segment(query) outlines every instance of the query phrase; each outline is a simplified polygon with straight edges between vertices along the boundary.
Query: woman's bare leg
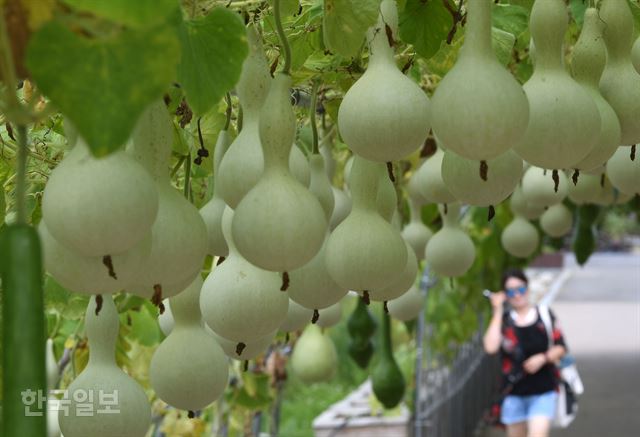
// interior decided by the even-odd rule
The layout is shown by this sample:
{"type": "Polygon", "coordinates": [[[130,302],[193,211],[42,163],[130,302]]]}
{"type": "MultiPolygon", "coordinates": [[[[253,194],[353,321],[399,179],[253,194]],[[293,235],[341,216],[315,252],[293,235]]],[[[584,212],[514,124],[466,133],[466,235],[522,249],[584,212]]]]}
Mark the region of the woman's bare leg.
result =
{"type": "Polygon", "coordinates": [[[535,417],[531,417],[528,422],[528,426],[529,430],[528,433],[528,437],[548,437],[551,423],[551,421],[548,417],[540,416],[535,417]]]}
{"type": "Polygon", "coordinates": [[[520,422],[509,425],[507,425],[507,436],[510,437],[527,437],[527,422],[520,422]]]}

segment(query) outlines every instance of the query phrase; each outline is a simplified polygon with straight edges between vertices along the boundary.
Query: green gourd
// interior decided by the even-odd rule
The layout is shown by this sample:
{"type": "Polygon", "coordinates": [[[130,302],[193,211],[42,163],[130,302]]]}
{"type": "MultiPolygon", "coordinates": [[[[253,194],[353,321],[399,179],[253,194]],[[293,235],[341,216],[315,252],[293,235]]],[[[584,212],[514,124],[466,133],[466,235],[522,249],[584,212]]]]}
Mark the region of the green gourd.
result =
{"type": "Polygon", "coordinates": [[[142,241],[147,235],[158,213],[159,201],[155,185],[143,167],[123,151],[118,151],[102,158],[94,158],[84,140],[78,139],[75,146],[59,165],[52,171],[45,188],[42,200],[42,210],[43,218],[51,235],[63,245],[85,256],[99,257],[123,253],[142,241]]]}
{"type": "Polygon", "coordinates": [[[397,209],[398,200],[395,186],[389,177],[388,170],[383,166],[378,166],[379,178],[379,182],[378,191],[376,199],[377,208],[379,213],[387,222],[392,223],[397,209]]]}
{"type": "Polygon", "coordinates": [[[143,240],[127,251],[121,254],[111,256],[107,266],[103,257],[91,257],[85,256],[65,247],[52,237],[47,228],[45,222],[41,221],[38,227],[38,231],[41,241],[45,268],[53,278],[65,288],[76,293],[91,294],[111,294],[125,289],[139,274],[141,269],[145,264],[151,252],[151,236],[149,235],[143,240]]]}
{"type": "Polygon", "coordinates": [[[563,204],[559,203],[548,208],[540,218],[540,225],[543,231],[548,235],[555,238],[563,237],[570,232],[573,226],[573,216],[570,210],[563,204]]]}
{"type": "Polygon", "coordinates": [[[348,353],[357,365],[363,369],[367,367],[374,353],[374,347],[371,339],[376,329],[376,323],[374,319],[371,315],[367,305],[363,299],[358,298],[355,309],[350,316],[347,322],[347,329],[349,333],[350,339],[348,347],[348,353]]]}
{"type": "Polygon", "coordinates": [[[342,315],[342,300],[326,308],[319,310],[319,316],[316,324],[323,328],[328,328],[336,325],[340,322],[342,315]]]}
{"type": "Polygon", "coordinates": [[[381,335],[379,343],[380,348],[378,361],[371,374],[372,385],[373,393],[386,409],[391,409],[398,405],[404,397],[405,385],[405,380],[397,364],[393,355],[391,337],[391,321],[388,314],[382,313],[382,326],[381,335]]]}
{"type": "Polygon", "coordinates": [[[158,323],[161,330],[164,335],[167,336],[170,334],[173,329],[175,322],[172,313],[170,303],[170,299],[166,298],[162,302],[166,310],[158,315],[158,323]]]}
{"type": "Polygon", "coordinates": [[[630,157],[629,148],[625,147],[620,147],[608,161],[606,169],[607,175],[613,186],[622,193],[630,195],[640,194],[640,157],[636,156],[632,161],[630,157]]]}
{"type": "Polygon", "coordinates": [[[514,213],[523,217],[528,220],[534,220],[538,218],[543,214],[545,207],[543,206],[536,206],[530,203],[525,196],[522,189],[522,184],[519,184],[514,191],[510,198],[510,208],[514,213]]]}
{"type": "Polygon", "coordinates": [[[621,145],[632,145],[640,142],[640,75],[633,67],[631,56],[634,32],[634,20],[629,5],[626,1],[612,0],[601,0],[599,18],[603,23],[603,37],[606,44],[608,56],[606,66],[600,80],[600,90],[605,98],[614,109],[620,122],[621,130],[621,145]]]}
{"type": "Polygon", "coordinates": [[[412,196],[410,196],[409,201],[410,217],[410,221],[403,229],[401,233],[402,237],[412,248],[418,261],[423,259],[426,245],[433,234],[432,232],[422,221],[420,208],[412,196]]]}
{"type": "Polygon", "coordinates": [[[285,318],[278,330],[285,332],[292,332],[297,331],[305,327],[311,320],[313,316],[313,310],[298,304],[294,300],[290,299],[287,313],[285,318]]]}
{"type": "Polygon", "coordinates": [[[632,48],[632,62],[637,72],[640,73],[640,37],[638,38],[637,38],[632,48]]]}
{"type": "Polygon", "coordinates": [[[210,330],[211,333],[222,348],[227,357],[236,360],[251,360],[256,358],[265,352],[274,341],[277,330],[268,335],[257,340],[246,343],[240,354],[237,354],[237,342],[232,341],[218,335],[214,331],[210,330]]]}
{"type": "Polygon", "coordinates": [[[68,387],[68,415],[64,408],[57,412],[60,428],[65,437],[144,437],[151,425],[151,409],[147,396],[138,383],[121,370],[115,362],[116,346],[119,329],[119,319],[116,307],[111,296],[104,296],[101,308],[97,316],[96,298],[92,296],[86,312],[85,327],[89,344],[89,362],[85,368],[68,387]],[[110,407],[119,413],[99,413],[106,407],[100,397],[100,392],[111,395],[117,392],[116,403],[110,407]],[[92,404],[93,415],[78,415],[78,399],[86,399],[92,395],[92,401],[84,402],[92,404]]]}
{"type": "Polygon", "coordinates": [[[613,154],[620,143],[621,136],[620,125],[617,115],[611,106],[602,96],[599,89],[599,82],[606,64],[607,55],[606,48],[602,36],[602,23],[595,8],[589,8],[585,11],[583,27],[579,38],[573,49],[572,69],[574,78],[585,88],[597,105],[601,120],[601,128],[597,143],[588,155],[574,166],[578,170],[592,170],[604,164],[613,154]]]}
{"type": "Polygon", "coordinates": [[[428,203],[426,199],[423,197],[422,192],[420,188],[420,182],[418,176],[418,171],[424,163],[424,159],[421,159],[418,164],[416,169],[410,177],[407,185],[407,189],[409,197],[418,205],[422,205],[428,203]]]}
{"type": "Polygon", "coordinates": [[[238,251],[231,231],[234,213],[228,206],[223,213],[222,229],[229,248],[229,257],[209,274],[204,283],[200,298],[200,305],[203,317],[208,326],[218,334],[230,340],[246,344],[264,337],[274,331],[286,317],[289,300],[287,293],[280,291],[282,280],[277,273],[264,270],[249,263],[238,251]]]}
{"type": "Polygon", "coordinates": [[[289,166],[292,176],[305,187],[309,187],[311,179],[311,174],[310,165],[303,151],[294,142],[289,157],[289,166]]]}
{"type": "MultiPolygon", "coordinates": [[[[499,62],[492,48],[491,17],[492,1],[467,1],[466,30],[464,42],[455,65],[444,77],[437,87],[432,100],[432,119],[433,131],[449,150],[466,159],[476,161],[493,159],[507,152],[522,136],[527,126],[529,114],[529,107],[527,98],[521,86],[507,69],[499,62]]],[[[480,163],[476,162],[475,174],[480,163]]]]}
{"type": "Polygon", "coordinates": [[[199,274],[194,281],[181,293],[170,299],[174,325],[170,334],[157,348],[151,360],[149,371],[151,385],[159,398],[175,408],[192,411],[203,409],[218,398],[223,392],[228,382],[228,367],[227,358],[215,338],[204,328],[199,306],[202,279],[199,274]]]}
{"type": "Polygon", "coordinates": [[[328,225],[320,201],[301,184],[291,176],[287,162],[295,134],[295,115],[291,106],[290,98],[291,76],[279,72],[274,79],[267,99],[260,114],[259,131],[265,159],[265,169],[259,181],[247,194],[238,205],[235,212],[232,227],[233,239],[239,252],[251,263],[266,270],[286,272],[301,267],[312,259],[319,251],[323,243],[328,225]]]}
{"type": "Polygon", "coordinates": [[[404,269],[400,275],[396,275],[392,283],[382,288],[370,290],[370,298],[377,301],[386,301],[394,299],[402,295],[414,285],[418,272],[419,266],[417,258],[412,247],[405,241],[405,245],[407,254],[407,261],[404,269]]]}
{"type": "Polygon", "coordinates": [[[600,116],[596,104],[587,91],[573,80],[565,70],[563,58],[563,42],[569,19],[566,5],[563,0],[536,0],[531,11],[530,20],[530,30],[536,49],[534,73],[524,86],[529,103],[529,123],[524,135],[520,141],[514,144],[514,149],[521,157],[532,165],[549,169],[568,168],[575,165],[587,156],[597,143],[600,131],[600,116]]]}
{"type": "Polygon", "coordinates": [[[309,159],[310,177],[309,191],[318,199],[325,213],[325,217],[327,221],[331,218],[335,205],[335,201],[330,180],[325,171],[325,160],[321,154],[312,154],[309,159]]]}
{"type": "Polygon", "coordinates": [[[358,291],[381,289],[391,284],[400,273],[404,271],[407,261],[407,249],[398,231],[379,214],[377,201],[381,170],[385,165],[356,156],[354,162],[350,177],[353,206],[349,215],[330,235],[326,249],[326,260],[329,273],[338,284],[347,289],[358,291]]]}
{"type": "Polygon", "coordinates": [[[501,243],[506,252],[515,257],[520,258],[527,258],[533,254],[538,246],[540,239],[538,231],[534,225],[529,222],[526,218],[520,215],[516,214],[514,218],[504,229],[501,235],[501,243]]]}
{"type": "Polygon", "coordinates": [[[398,32],[398,16],[395,0],[383,0],[380,6],[381,11],[377,24],[367,31],[367,43],[369,54],[369,63],[365,72],[346,93],[339,109],[338,122],[340,134],[349,148],[364,158],[380,162],[394,161],[406,157],[422,145],[430,130],[430,103],[426,95],[417,84],[403,74],[396,65],[393,50],[389,43],[389,33],[396,40],[398,32]]]}
{"type": "Polygon", "coordinates": [[[602,190],[601,183],[602,175],[584,174],[580,176],[577,184],[569,184],[568,191],[568,197],[575,205],[580,205],[588,203],[592,203],[593,199],[597,198],[599,192],[602,190]]]}
{"type": "Polygon", "coordinates": [[[425,251],[425,261],[435,273],[441,276],[457,277],[462,275],[470,269],[475,259],[475,248],[472,240],[460,227],[458,223],[460,212],[460,203],[449,204],[447,210],[441,205],[438,206],[443,225],[441,229],[433,235],[427,244],[425,251]]]}
{"type": "Polygon", "coordinates": [[[200,273],[207,250],[207,228],[197,209],[171,184],[169,163],[171,154],[173,138],[173,123],[163,102],[158,100],[142,114],[134,131],[132,146],[129,151],[137,160],[145,166],[156,182],[156,187],[159,197],[159,210],[151,231],[152,244],[151,253],[135,281],[126,290],[135,294],[156,299],[173,296],[185,289],[200,273]]]}
{"type": "Polygon", "coordinates": [[[577,225],[572,244],[572,249],[575,255],[577,263],[581,266],[585,264],[591,255],[595,251],[596,245],[597,230],[595,223],[600,213],[601,208],[594,205],[583,205],[577,208],[577,225]]]}
{"type": "Polygon", "coordinates": [[[333,157],[332,149],[332,145],[335,139],[337,131],[335,127],[327,131],[320,142],[319,149],[320,153],[324,159],[326,175],[331,182],[334,178],[336,167],[336,163],[333,157]]]}
{"type": "Polygon", "coordinates": [[[522,192],[524,197],[529,204],[540,207],[547,207],[561,202],[567,195],[569,182],[567,176],[561,171],[557,171],[558,180],[557,191],[555,180],[554,182],[552,172],[538,167],[531,166],[525,173],[522,182],[522,192]]]}
{"type": "Polygon", "coordinates": [[[515,152],[508,150],[502,154],[486,161],[486,172],[482,174],[477,161],[467,159],[447,149],[444,153],[441,171],[442,178],[448,190],[460,201],[467,204],[477,206],[485,206],[496,205],[503,201],[513,192],[523,175],[523,161],[515,152]]]}
{"type": "Polygon", "coordinates": [[[444,151],[439,147],[435,154],[428,158],[417,171],[415,175],[421,196],[429,203],[436,203],[447,204],[457,201],[445,184],[442,177],[442,164],[444,157],[444,151]]]}
{"type": "Polygon", "coordinates": [[[387,306],[390,316],[398,320],[405,321],[413,320],[418,317],[423,310],[426,297],[419,289],[418,287],[414,285],[405,293],[399,297],[387,302],[387,306]]]}
{"type": "Polygon", "coordinates": [[[310,325],[305,328],[303,333],[295,344],[291,358],[291,368],[294,374],[303,382],[308,384],[328,381],[333,378],[337,368],[338,362],[337,352],[332,341],[327,335],[323,334],[321,328],[315,325],[310,325]]]}
{"type": "Polygon", "coordinates": [[[332,190],[334,197],[334,207],[333,212],[331,216],[329,226],[331,230],[335,229],[349,214],[351,210],[352,206],[351,198],[342,190],[332,186],[332,190]]]}
{"type": "Polygon", "coordinates": [[[214,152],[214,171],[213,182],[214,186],[212,198],[199,210],[207,229],[207,238],[208,244],[207,249],[207,253],[212,256],[228,256],[228,247],[222,233],[221,225],[223,212],[226,205],[220,194],[219,173],[219,166],[226,150],[229,146],[229,133],[225,130],[221,130],[218,136],[214,152]]]}
{"type": "Polygon", "coordinates": [[[593,193],[593,197],[590,203],[601,206],[608,206],[625,203],[633,197],[633,194],[622,193],[613,186],[608,176],[605,174],[600,180],[599,190],[598,190],[593,193]]]}

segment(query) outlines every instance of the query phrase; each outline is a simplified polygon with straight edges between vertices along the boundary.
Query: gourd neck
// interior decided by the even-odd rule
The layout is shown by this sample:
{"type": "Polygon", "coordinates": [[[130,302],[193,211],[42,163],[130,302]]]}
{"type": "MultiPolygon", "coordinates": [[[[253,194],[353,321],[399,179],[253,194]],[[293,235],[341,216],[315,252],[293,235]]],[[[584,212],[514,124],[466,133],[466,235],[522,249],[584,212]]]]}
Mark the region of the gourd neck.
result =
{"type": "Polygon", "coordinates": [[[89,345],[89,365],[112,365],[116,366],[115,353],[117,340],[119,332],[119,319],[117,311],[111,295],[101,295],[100,297],[94,296],[90,300],[85,317],[85,327],[89,345]],[[96,299],[101,299],[102,301],[98,314],[96,316],[96,299]]]}
{"type": "Polygon", "coordinates": [[[564,36],[568,27],[568,15],[567,8],[563,0],[536,0],[532,9],[530,20],[530,29],[535,50],[535,71],[548,70],[560,70],[564,72],[564,65],[563,50],[564,36]]]}
{"type": "Polygon", "coordinates": [[[380,12],[377,24],[367,31],[367,39],[369,50],[369,64],[368,68],[375,68],[385,66],[393,66],[395,69],[394,51],[389,42],[389,36],[387,32],[387,27],[391,30],[391,34],[393,39],[397,38],[398,30],[398,18],[395,0],[383,0],[380,6],[380,12]]]}
{"type": "Polygon", "coordinates": [[[382,318],[381,342],[380,343],[382,356],[387,357],[392,356],[392,343],[391,339],[392,335],[391,328],[391,322],[389,314],[383,311],[382,318]]]}
{"type": "Polygon", "coordinates": [[[201,313],[199,304],[200,292],[202,285],[202,281],[200,277],[196,277],[196,279],[183,291],[170,299],[170,305],[175,324],[177,326],[185,327],[190,326],[201,327],[201,313]]]}
{"type": "Polygon", "coordinates": [[[633,16],[627,2],[618,0],[602,0],[600,10],[600,18],[603,22],[603,29],[602,31],[607,50],[609,61],[614,63],[627,60],[630,56],[631,50],[634,42],[633,37],[634,27],[633,16]]]}
{"type": "Polygon", "coordinates": [[[461,51],[461,55],[467,56],[471,55],[496,58],[492,48],[491,25],[491,12],[492,2],[488,0],[469,0],[467,3],[467,18],[465,39],[463,47],[461,51]]]}
{"type": "Polygon", "coordinates": [[[170,178],[169,170],[169,166],[173,141],[173,124],[163,100],[158,100],[144,111],[139,120],[133,135],[133,139],[131,151],[135,159],[147,169],[155,181],[163,183],[168,182],[170,178]]]}
{"type": "Polygon", "coordinates": [[[601,32],[600,21],[596,8],[589,8],[585,11],[583,28],[579,38],[574,48],[572,64],[573,75],[578,82],[596,89],[598,88],[600,78],[605,67],[607,55],[606,48],[601,32]]]}
{"type": "Polygon", "coordinates": [[[236,86],[236,91],[246,118],[251,113],[257,115],[264,103],[269,91],[271,80],[261,38],[254,25],[252,23],[247,29],[247,40],[249,48],[249,55],[244,61],[240,77],[236,86]]]}
{"type": "Polygon", "coordinates": [[[422,223],[421,213],[421,209],[417,202],[414,200],[410,198],[409,203],[410,217],[410,221],[413,223],[422,223]]]}
{"type": "Polygon", "coordinates": [[[234,210],[229,207],[230,206],[225,206],[222,217],[222,221],[221,225],[223,236],[227,244],[229,250],[229,254],[228,258],[238,255],[238,252],[232,237],[232,223],[234,214],[234,210]]]}
{"type": "Polygon", "coordinates": [[[260,137],[264,158],[264,173],[280,172],[284,169],[289,172],[289,158],[295,137],[295,125],[296,121],[291,104],[290,91],[292,80],[289,75],[282,73],[277,73],[274,79],[268,96],[260,114],[259,127],[260,137]]]}
{"type": "Polygon", "coordinates": [[[456,228],[459,226],[458,223],[460,212],[460,205],[457,203],[450,203],[445,206],[443,205],[438,205],[438,207],[443,224],[443,228],[456,228]]]}
{"type": "Polygon", "coordinates": [[[364,210],[377,211],[377,207],[376,203],[380,181],[380,170],[383,164],[367,160],[358,156],[354,156],[350,177],[350,188],[353,201],[353,205],[354,209],[360,209],[364,210]]]}

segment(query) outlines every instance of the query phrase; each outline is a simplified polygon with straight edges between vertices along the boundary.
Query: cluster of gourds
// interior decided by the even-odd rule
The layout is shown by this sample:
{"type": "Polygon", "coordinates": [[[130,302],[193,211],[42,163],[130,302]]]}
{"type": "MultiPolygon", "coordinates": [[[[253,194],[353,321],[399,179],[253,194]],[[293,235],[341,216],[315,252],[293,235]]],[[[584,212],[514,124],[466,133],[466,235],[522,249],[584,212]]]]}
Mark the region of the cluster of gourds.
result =
{"type": "MultiPolygon", "coordinates": [[[[204,408],[222,394],[228,379],[227,358],[249,360],[266,351],[278,332],[305,331],[297,340],[291,361],[293,371],[306,382],[328,380],[336,369],[337,357],[332,341],[320,330],[340,321],[340,302],[351,289],[363,297],[349,321],[351,357],[364,368],[374,352],[371,337],[376,327],[364,302],[380,301],[393,318],[410,321],[422,311],[424,297],[415,284],[422,259],[438,276],[461,276],[475,261],[475,245],[459,224],[463,204],[491,208],[508,198],[515,218],[502,234],[503,248],[516,257],[527,257],[535,251],[540,236],[529,220],[539,218],[542,229],[553,237],[565,235],[572,227],[572,214],[562,202],[567,195],[575,204],[621,202],[640,192],[640,159],[634,159],[635,143],[640,141],[640,78],[632,63],[633,21],[626,1],[602,0],[600,10],[586,9],[583,31],[572,53],[573,78],[564,68],[562,47],[568,19],[564,0],[536,0],[531,13],[532,54],[535,46],[535,71],[523,88],[494,56],[491,39],[491,2],[467,2],[466,38],[455,65],[438,86],[432,100],[396,66],[393,47],[399,31],[395,0],[382,0],[378,22],[367,33],[368,67],[341,100],[337,121],[340,136],[353,153],[344,190],[332,187],[333,165],[327,148],[315,149],[307,159],[295,144],[296,118],[291,102],[292,79],[287,70],[271,75],[258,30],[250,25],[246,31],[250,50],[235,90],[243,111],[243,127],[233,142],[226,126],[215,145],[213,198],[199,211],[171,185],[169,167],[174,125],[162,100],[145,110],[126,149],[99,159],[92,156],[86,144],[69,127],[68,136],[73,148],[51,175],[44,194],[40,230],[47,271],[68,290],[92,295],[85,322],[91,350],[89,364],[69,387],[70,395],[76,390],[119,390],[119,415],[59,415],[64,436],[142,436],[152,420],[145,392],[116,365],[114,357],[119,321],[112,294],[122,290],[152,300],[161,309],[160,325],[167,336],[150,361],[150,382],[159,398],[177,408],[192,411],[204,408]],[[412,173],[407,188],[411,220],[402,229],[392,162],[408,157],[426,142],[431,128],[439,148],[412,173]],[[443,227],[434,234],[421,220],[421,206],[437,202],[443,227]],[[203,281],[201,271],[206,254],[217,257],[218,263],[203,281]]],[[[383,316],[381,358],[372,373],[374,392],[385,406],[392,407],[403,399],[404,381],[392,354],[389,317],[383,316]]],[[[633,53],[638,62],[640,47],[636,41],[633,53]]]]}

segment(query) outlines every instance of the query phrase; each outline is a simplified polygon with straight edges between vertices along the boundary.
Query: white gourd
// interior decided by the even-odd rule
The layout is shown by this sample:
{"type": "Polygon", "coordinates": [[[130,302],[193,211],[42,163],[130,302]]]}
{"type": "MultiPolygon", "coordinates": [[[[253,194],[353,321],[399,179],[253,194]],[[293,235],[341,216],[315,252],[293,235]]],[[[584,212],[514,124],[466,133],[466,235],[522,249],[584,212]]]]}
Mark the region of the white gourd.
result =
{"type": "Polygon", "coordinates": [[[602,189],[601,184],[601,175],[581,174],[576,185],[570,183],[568,187],[568,197],[574,204],[579,205],[593,203],[594,198],[597,198],[598,194],[602,189]]]}
{"type": "Polygon", "coordinates": [[[330,235],[326,249],[327,268],[334,280],[344,288],[357,291],[381,289],[389,285],[404,271],[407,261],[407,252],[405,244],[399,232],[379,214],[377,200],[381,169],[384,165],[356,156],[350,177],[353,206],[349,215],[330,235]]]}
{"type": "Polygon", "coordinates": [[[634,33],[634,18],[630,9],[628,2],[616,0],[602,0],[600,3],[599,18],[603,23],[603,36],[607,49],[607,62],[600,81],[600,91],[604,97],[614,109],[620,122],[621,130],[621,145],[632,145],[640,142],[640,75],[635,69],[632,63],[631,55],[634,33]]]}
{"type": "Polygon", "coordinates": [[[472,240],[460,227],[458,223],[460,212],[460,206],[457,202],[447,206],[446,212],[443,205],[438,206],[443,225],[441,229],[432,236],[425,249],[425,261],[435,273],[441,276],[457,277],[462,275],[470,269],[475,259],[475,248],[472,240]]]}
{"type": "Polygon", "coordinates": [[[378,168],[380,178],[376,200],[377,208],[380,215],[388,222],[393,224],[394,216],[397,210],[397,205],[398,201],[395,187],[389,176],[388,171],[383,165],[378,168]]]}
{"type": "Polygon", "coordinates": [[[569,20],[566,3],[562,0],[535,0],[530,17],[530,30],[536,49],[534,73],[524,86],[530,106],[528,126],[522,139],[514,145],[514,150],[525,160],[535,166],[549,169],[570,168],[586,157],[595,145],[599,137],[600,127],[600,117],[597,106],[589,93],[573,80],[565,70],[563,58],[563,43],[569,20]]]}
{"type": "MultiPolygon", "coordinates": [[[[521,86],[512,75],[498,60],[492,48],[491,15],[492,5],[491,1],[472,1],[467,2],[466,27],[466,35],[456,63],[439,84],[433,96],[431,117],[434,133],[449,150],[466,159],[476,161],[493,159],[505,153],[521,138],[528,124],[529,108],[527,98],[521,86]]],[[[476,162],[475,174],[480,163],[476,162]]],[[[494,170],[489,162],[490,171],[494,170]]]]}
{"type": "Polygon", "coordinates": [[[528,220],[534,220],[540,217],[543,213],[545,209],[545,206],[536,206],[530,203],[525,196],[522,190],[522,184],[519,184],[514,191],[510,198],[510,208],[514,213],[523,217],[528,220]]]}
{"type": "Polygon", "coordinates": [[[328,381],[333,377],[336,371],[338,363],[337,353],[334,345],[332,341],[327,335],[323,334],[321,328],[315,325],[310,325],[305,328],[303,333],[295,344],[291,358],[291,368],[295,375],[304,383],[314,383],[328,381]]]}
{"type": "Polygon", "coordinates": [[[629,147],[620,147],[610,159],[607,164],[606,171],[608,177],[614,187],[621,192],[628,195],[640,194],[640,156],[636,155],[634,160],[631,160],[629,147]]]}
{"type": "Polygon", "coordinates": [[[422,221],[420,208],[413,198],[410,196],[409,202],[410,216],[410,221],[403,229],[401,234],[403,238],[412,248],[416,256],[418,261],[423,259],[426,245],[433,234],[432,232],[422,221]]]}
{"type": "Polygon", "coordinates": [[[289,300],[288,310],[284,321],[280,324],[279,330],[285,332],[291,332],[300,330],[311,321],[313,314],[313,310],[310,309],[298,304],[294,300],[289,300]]]}
{"type": "Polygon", "coordinates": [[[120,254],[132,248],[146,237],[157,215],[159,202],[158,195],[153,181],[143,167],[123,151],[118,151],[100,159],[92,156],[84,140],[78,139],[74,148],[51,173],[43,193],[42,206],[43,218],[51,235],[63,245],[85,256],[103,256],[120,254]]]}
{"type": "Polygon", "coordinates": [[[514,152],[509,150],[494,158],[486,160],[486,181],[482,176],[478,161],[473,161],[456,154],[450,150],[446,150],[442,161],[441,176],[447,188],[455,198],[464,203],[476,206],[485,206],[496,205],[503,201],[513,192],[523,175],[523,160],[514,152]]]}
{"type": "Polygon", "coordinates": [[[170,299],[174,324],[172,331],[157,348],[151,360],[149,371],[151,385],[158,397],[168,404],[179,409],[193,411],[202,409],[220,397],[226,387],[228,379],[228,365],[226,356],[216,340],[203,326],[199,305],[202,280],[199,274],[194,281],[181,293],[170,299]]]}
{"type": "Polygon", "coordinates": [[[225,339],[225,338],[217,334],[212,330],[210,330],[211,333],[222,348],[227,357],[236,360],[250,360],[254,359],[265,352],[273,342],[276,334],[277,334],[277,330],[262,338],[247,343],[240,354],[237,354],[237,342],[225,339]]]}
{"type": "Polygon", "coordinates": [[[286,317],[289,299],[286,293],[280,290],[282,280],[277,273],[264,270],[249,263],[238,251],[231,233],[234,211],[227,207],[223,215],[223,232],[229,247],[229,257],[213,270],[205,280],[200,299],[200,304],[203,318],[209,327],[218,334],[230,340],[246,344],[264,337],[274,331],[286,317]]]}
{"type": "Polygon", "coordinates": [[[117,339],[119,330],[119,319],[116,307],[111,296],[103,296],[102,306],[98,315],[96,315],[96,298],[92,297],[88,306],[85,318],[85,327],[89,344],[89,362],[85,368],[68,387],[68,415],[65,408],[57,412],[60,428],[65,437],[144,437],[151,424],[151,409],[147,396],[141,386],[118,367],[115,360],[117,339]],[[110,414],[97,412],[106,408],[100,398],[100,391],[106,394],[117,394],[117,404],[110,407],[119,413],[110,414]],[[90,394],[94,400],[85,402],[92,404],[93,415],[78,415],[78,399],[86,398],[90,394]]]}
{"type": "Polygon", "coordinates": [[[319,316],[316,324],[323,328],[328,328],[336,325],[340,322],[342,315],[342,300],[326,308],[319,310],[319,316]]]}
{"type": "Polygon", "coordinates": [[[291,77],[283,73],[277,73],[260,116],[259,131],[265,159],[265,169],[259,181],[247,194],[238,205],[235,212],[232,227],[233,239],[239,252],[251,263],[266,270],[286,272],[301,267],[313,258],[321,248],[328,227],[320,201],[301,184],[290,175],[288,164],[288,158],[294,139],[296,118],[291,106],[290,97],[291,77]]]}
{"type": "Polygon", "coordinates": [[[417,185],[424,200],[429,203],[436,203],[447,204],[457,201],[445,184],[442,177],[442,164],[444,156],[444,151],[439,147],[435,154],[425,160],[421,166],[417,171],[415,175],[417,179],[417,185]]]}
{"type": "Polygon", "coordinates": [[[425,160],[421,159],[415,170],[409,179],[407,186],[407,190],[410,198],[418,205],[423,205],[429,202],[423,197],[422,192],[419,185],[420,183],[418,176],[418,171],[423,165],[425,160]]]}
{"type": "Polygon", "coordinates": [[[547,207],[559,203],[566,197],[568,190],[568,178],[562,171],[558,171],[558,185],[556,191],[552,171],[532,166],[525,172],[522,182],[522,193],[528,204],[539,207],[547,207]]]}
{"type": "Polygon", "coordinates": [[[214,152],[214,158],[213,166],[214,170],[213,181],[214,186],[213,191],[213,196],[199,211],[207,229],[207,253],[212,256],[228,256],[228,248],[221,229],[222,214],[226,205],[220,194],[219,173],[219,169],[220,163],[229,145],[229,133],[225,130],[221,130],[218,136],[214,152]]]}
{"type": "Polygon", "coordinates": [[[325,217],[327,221],[331,218],[335,205],[335,201],[332,189],[331,183],[325,171],[325,161],[322,155],[318,154],[312,154],[309,159],[310,177],[309,190],[318,200],[325,213],[325,217]]]}
{"type": "Polygon", "coordinates": [[[398,16],[395,0],[383,0],[380,6],[381,11],[377,24],[367,31],[367,41],[369,53],[369,63],[365,72],[346,93],[339,109],[338,124],[341,136],[350,149],[366,159],[381,162],[395,161],[405,157],[420,147],[427,137],[430,127],[430,103],[428,98],[419,86],[401,72],[395,63],[393,50],[389,44],[386,28],[390,28],[393,37],[397,40],[398,28],[398,16]]]}
{"type": "Polygon", "coordinates": [[[387,302],[387,307],[390,315],[397,320],[405,321],[409,321],[417,318],[424,308],[424,305],[426,296],[422,293],[418,287],[414,285],[404,294],[397,298],[387,302]]]}
{"type": "Polygon", "coordinates": [[[351,198],[342,190],[332,186],[332,190],[334,197],[334,207],[333,212],[331,216],[329,225],[331,230],[335,229],[349,214],[351,210],[352,206],[351,198]]]}
{"type": "Polygon", "coordinates": [[[632,62],[637,72],[640,73],[640,37],[638,37],[635,42],[632,48],[632,62]]]}
{"type": "Polygon", "coordinates": [[[167,336],[170,334],[173,329],[175,323],[171,309],[170,303],[170,299],[167,298],[162,301],[165,309],[166,310],[158,315],[158,323],[161,330],[164,335],[167,336]]]}
{"type": "Polygon", "coordinates": [[[570,232],[573,226],[573,216],[570,210],[563,204],[559,203],[548,208],[540,218],[540,225],[543,231],[548,235],[552,237],[557,238],[564,236],[570,232]]]}
{"type": "Polygon", "coordinates": [[[604,183],[601,183],[600,188],[595,194],[592,203],[602,206],[609,206],[619,204],[623,204],[629,201],[633,196],[633,194],[629,194],[623,193],[616,189],[612,184],[609,178],[605,174],[604,183]]]}
{"type": "Polygon", "coordinates": [[[324,159],[326,173],[329,180],[332,181],[335,175],[336,163],[333,157],[332,149],[337,130],[334,127],[322,137],[322,140],[320,141],[319,150],[324,159]]]}
{"type": "Polygon", "coordinates": [[[289,156],[289,166],[292,176],[305,187],[309,187],[311,179],[311,175],[310,164],[301,149],[294,143],[289,156]]]}
{"type": "Polygon", "coordinates": [[[532,255],[538,246],[540,238],[538,231],[534,225],[529,222],[526,218],[520,215],[516,214],[513,220],[505,228],[501,235],[501,243],[506,252],[515,257],[522,258],[527,258],[532,255]]]}
{"type": "Polygon", "coordinates": [[[602,96],[599,89],[599,82],[606,63],[607,55],[606,48],[602,36],[602,23],[595,8],[589,8],[585,11],[583,27],[580,36],[573,49],[572,69],[574,78],[578,81],[591,96],[596,104],[601,117],[601,127],[597,143],[585,158],[573,167],[580,170],[592,170],[604,164],[613,154],[620,143],[621,136],[620,125],[618,118],[614,110],[602,96]]]}
{"type": "Polygon", "coordinates": [[[381,301],[386,301],[394,299],[402,295],[414,285],[418,272],[419,266],[417,258],[412,247],[405,241],[405,243],[407,254],[407,261],[404,269],[400,275],[396,275],[392,283],[380,289],[374,289],[370,291],[370,296],[372,300],[381,301]]]}

